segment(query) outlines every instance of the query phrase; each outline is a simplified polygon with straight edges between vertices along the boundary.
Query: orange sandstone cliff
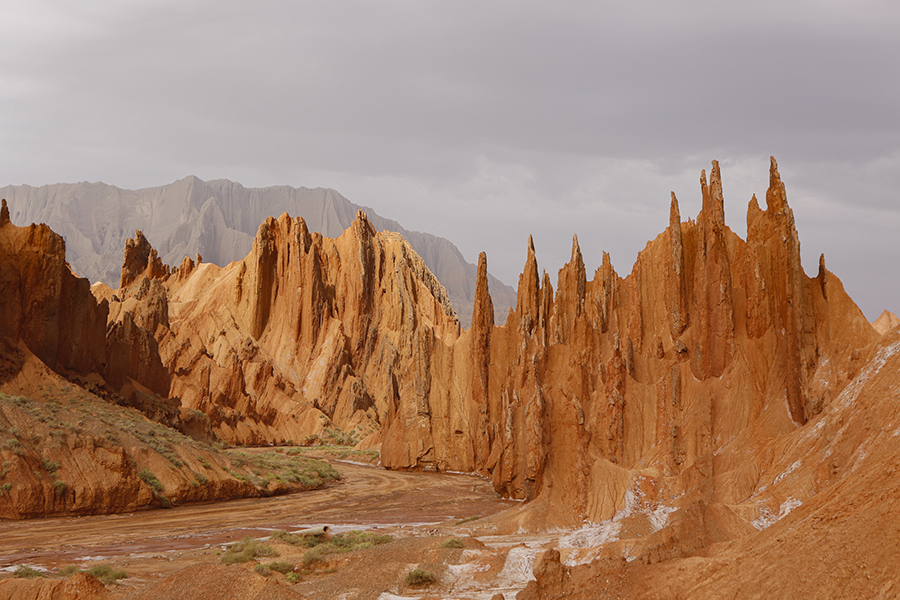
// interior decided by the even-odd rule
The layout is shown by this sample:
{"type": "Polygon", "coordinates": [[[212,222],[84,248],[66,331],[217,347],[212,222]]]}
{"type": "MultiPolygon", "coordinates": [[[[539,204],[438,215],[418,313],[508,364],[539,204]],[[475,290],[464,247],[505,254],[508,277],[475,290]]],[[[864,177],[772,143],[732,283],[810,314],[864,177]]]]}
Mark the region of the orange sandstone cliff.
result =
{"type": "Polygon", "coordinates": [[[577,239],[573,240],[572,260],[559,271],[555,293],[546,272],[540,280],[533,245],[530,241],[515,308],[502,328],[490,320],[490,296],[481,277],[472,325],[456,343],[442,345],[432,361],[431,392],[423,401],[407,396],[388,412],[381,458],[389,468],[428,468],[477,472],[491,478],[496,489],[509,497],[535,499],[521,524],[610,520],[638,493],[648,506],[667,501],[738,504],[750,496],[772,456],[756,451],[765,441],[792,432],[820,413],[852,378],[859,351],[879,337],[821,260],[816,277],[807,277],[800,264],[799,240],[774,158],[764,211],[754,197],[748,210],[748,240],[742,240],[727,227],[718,164],[701,177],[702,209],[696,220],[681,221],[677,199],[672,198],[670,226],[642,251],[628,277],[617,275],[607,257],[588,281],[577,239]]]}

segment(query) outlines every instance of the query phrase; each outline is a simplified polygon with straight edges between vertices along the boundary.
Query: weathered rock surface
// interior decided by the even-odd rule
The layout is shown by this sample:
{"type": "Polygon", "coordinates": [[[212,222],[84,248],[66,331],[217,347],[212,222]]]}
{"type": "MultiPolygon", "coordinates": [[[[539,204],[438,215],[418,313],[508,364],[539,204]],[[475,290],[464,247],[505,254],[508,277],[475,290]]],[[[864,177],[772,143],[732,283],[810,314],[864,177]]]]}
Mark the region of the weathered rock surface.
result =
{"type": "Polygon", "coordinates": [[[891,312],[884,310],[880,316],[872,323],[873,327],[879,334],[883,335],[900,325],[900,318],[891,312]]]}
{"type": "Polygon", "coordinates": [[[107,326],[109,310],[107,300],[96,301],[87,280],[76,276],[66,261],[66,243],[45,224],[18,227],[10,222],[7,202],[3,200],[0,218],[0,346],[0,354],[5,365],[0,371],[0,386],[16,373],[21,356],[18,344],[22,344],[49,368],[66,377],[98,374],[112,393],[134,396],[135,385],[157,394],[166,394],[169,386],[168,375],[162,365],[152,333],[136,328],[130,320],[107,326]]]}
{"type": "Polygon", "coordinates": [[[781,179],[773,158],[765,211],[752,199],[748,212],[748,239],[744,242],[726,226],[719,168],[701,176],[702,209],[696,220],[681,221],[677,199],[672,198],[670,227],[642,250],[629,276],[620,278],[607,259],[588,282],[576,238],[571,261],[559,271],[555,294],[546,275],[539,287],[533,243],[529,245],[516,308],[501,328],[482,316],[491,299],[481,278],[472,327],[440,352],[452,355],[453,377],[433,375],[427,413],[404,401],[388,415],[381,457],[387,467],[474,471],[491,478],[497,490],[509,496],[535,500],[523,516],[523,526],[610,519],[626,506],[627,495],[640,488],[647,507],[677,497],[683,506],[696,502],[734,504],[745,501],[769,459],[759,448],[813,420],[855,376],[862,351],[879,337],[822,262],[815,278],[806,277],[800,264],[799,243],[781,179]],[[434,449],[413,454],[411,447],[434,449]]]}
{"type": "MultiPolygon", "coordinates": [[[[333,190],[288,187],[248,188],[227,180],[203,181],[195,177],[188,177],[165,186],[135,190],[127,190],[100,183],[55,184],[37,188],[25,185],[0,188],[0,195],[11,201],[14,222],[45,222],[68,241],[69,261],[80,276],[115,287],[120,284],[122,248],[136,229],[142,230],[158,251],[162,264],[179,265],[185,256],[201,255],[209,262],[223,266],[242,259],[250,252],[259,224],[269,217],[287,213],[304,217],[308,229],[335,238],[351,225],[357,211],[364,208],[354,204],[333,190]]],[[[372,224],[379,229],[401,233],[446,288],[465,328],[469,325],[475,293],[476,267],[466,261],[458,249],[448,240],[425,233],[407,231],[396,222],[379,216],[369,209],[365,209],[372,224]]],[[[515,298],[515,290],[490,276],[497,322],[503,323],[515,298]]]]}
{"type": "MultiPolygon", "coordinates": [[[[755,517],[751,525],[760,531],[738,537],[727,545],[682,548],[662,561],[647,552],[608,554],[586,565],[564,565],[558,552],[535,564],[536,581],[516,597],[520,600],[613,597],[648,599],[679,598],[813,597],[826,598],[896,598],[900,558],[897,549],[900,532],[900,483],[895,475],[900,457],[900,420],[894,390],[900,382],[900,334],[894,330],[867,351],[866,367],[808,425],[762,444],[757,453],[770,455],[766,462],[757,461],[757,480],[747,498],[733,509],[755,517]]],[[[681,545],[690,544],[702,528],[693,528],[676,537],[681,545]]],[[[643,546],[630,540],[628,546],[643,546]]]]}

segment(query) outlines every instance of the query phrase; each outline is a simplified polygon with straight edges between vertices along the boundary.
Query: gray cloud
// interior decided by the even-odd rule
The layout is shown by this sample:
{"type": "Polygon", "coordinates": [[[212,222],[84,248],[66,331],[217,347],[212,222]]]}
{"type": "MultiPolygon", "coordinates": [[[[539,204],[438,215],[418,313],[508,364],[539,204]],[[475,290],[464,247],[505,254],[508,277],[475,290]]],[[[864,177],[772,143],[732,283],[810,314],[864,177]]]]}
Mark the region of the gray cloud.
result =
{"type": "Polygon", "coordinates": [[[470,260],[486,249],[492,269],[513,285],[524,260],[527,234],[534,233],[540,262],[553,274],[569,256],[572,233],[578,233],[590,269],[607,249],[620,273],[629,272],[636,253],[667,224],[668,190],[677,192],[685,218],[699,211],[698,171],[715,158],[722,162],[728,222],[743,235],[746,204],[752,194],[765,195],[768,154],[777,156],[794,208],[808,271],[821,251],[871,319],[884,307],[900,312],[896,257],[900,175],[900,39],[900,7],[892,2],[661,2],[544,3],[532,2],[176,2],[165,0],[124,2],[12,0],[0,7],[0,126],[5,138],[0,151],[0,184],[101,180],[127,188],[160,185],[192,173],[204,179],[224,177],[252,186],[283,184],[330,187],[410,227],[442,235],[456,242],[470,260]]]}

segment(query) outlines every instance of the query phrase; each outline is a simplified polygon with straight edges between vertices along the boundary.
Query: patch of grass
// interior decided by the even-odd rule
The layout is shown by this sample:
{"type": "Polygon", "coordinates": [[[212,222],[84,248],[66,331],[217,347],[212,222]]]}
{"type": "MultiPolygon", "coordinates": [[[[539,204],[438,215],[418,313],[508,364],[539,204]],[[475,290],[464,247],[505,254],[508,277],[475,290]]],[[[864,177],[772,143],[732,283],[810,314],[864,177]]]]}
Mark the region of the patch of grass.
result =
{"type": "Polygon", "coordinates": [[[279,529],[271,534],[271,539],[277,540],[297,547],[310,548],[326,541],[323,536],[302,535],[291,534],[279,529]]]}
{"type": "Polygon", "coordinates": [[[209,479],[205,476],[199,473],[195,472],[193,472],[193,474],[195,478],[199,483],[204,485],[208,483],[209,479]]]}
{"type": "Polygon", "coordinates": [[[266,566],[262,564],[258,564],[254,566],[254,571],[259,574],[265,576],[271,575],[272,571],[266,566]]]}
{"type": "Polygon", "coordinates": [[[464,548],[465,546],[464,542],[460,539],[455,537],[447,540],[440,544],[439,548],[446,549],[455,549],[464,548]]]}
{"type": "Polygon", "coordinates": [[[278,572],[286,575],[294,571],[295,565],[292,563],[285,561],[273,561],[265,566],[272,571],[278,572]]]}
{"type": "Polygon", "coordinates": [[[0,497],[1,497],[10,492],[12,485],[12,484],[8,482],[1,485],[0,486],[0,497]]]}
{"type": "Polygon", "coordinates": [[[101,564],[92,567],[85,571],[87,573],[95,577],[105,584],[109,584],[128,577],[127,572],[116,570],[110,566],[105,564],[101,564]]]}
{"type": "Polygon", "coordinates": [[[340,474],[326,461],[291,455],[285,455],[274,452],[251,454],[240,452],[228,452],[233,468],[244,468],[249,467],[254,473],[249,479],[253,484],[259,487],[265,487],[271,479],[276,479],[280,482],[298,484],[305,489],[319,489],[328,482],[340,479],[340,474]]]}
{"type": "Polygon", "coordinates": [[[57,461],[53,461],[48,459],[44,459],[43,464],[45,469],[51,476],[55,476],[57,471],[60,467],[60,463],[57,461]]]}
{"type": "Polygon", "coordinates": [[[58,574],[63,577],[67,578],[79,572],[78,566],[74,565],[68,565],[59,569],[58,574]]]}
{"type": "Polygon", "coordinates": [[[207,469],[211,469],[212,467],[211,463],[205,458],[203,457],[199,457],[198,460],[203,467],[207,469]]]}
{"type": "Polygon", "coordinates": [[[456,524],[456,525],[460,525],[480,519],[482,517],[479,515],[474,515],[476,516],[472,516],[459,520],[456,524]]]}
{"type": "Polygon", "coordinates": [[[28,579],[43,578],[47,576],[44,573],[25,565],[19,565],[15,570],[13,574],[15,578],[23,578],[28,579]]]}
{"type": "Polygon", "coordinates": [[[163,488],[161,483],[158,479],[153,472],[146,468],[138,473],[139,478],[143,480],[155,493],[160,493],[163,488]]]}
{"type": "Polygon", "coordinates": [[[405,583],[412,587],[422,587],[430,585],[436,582],[437,579],[434,574],[429,571],[417,567],[408,573],[405,578],[405,583]]]}
{"type": "Polygon", "coordinates": [[[293,571],[286,574],[286,578],[290,584],[294,584],[299,583],[302,579],[301,574],[295,571],[293,571]]]}
{"type": "MultiPolygon", "coordinates": [[[[388,535],[377,535],[370,532],[352,531],[345,534],[336,534],[329,540],[322,538],[314,538],[318,541],[304,554],[301,563],[302,567],[308,570],[320,565],[326,564],[328,555],[345,553],[369,548],[392,541],[392,537],[388,535]]],[[[293,536],[313,538],[315,536],[293,536]]]]}
{"type": "Polygon", "coordinates": [[[227,565],[248,562],[259,557],[275,557],[279,555],[277,551],[268,544],[245,536],[242,540],[231,545],[220,559],[222,563],[227,565]]]}
{"type": "Polygon", "coordinates": [[[315,455],[332,457],[339,460],[351,459],[355,459],[362,462],[377,462],[380,453],[375,449],[359,450],[350,447],[331,445],[319,445],[314,447],[299,447],[293,448],[288,451],[288,455],[306,455],[310,453],[315,455]]]}

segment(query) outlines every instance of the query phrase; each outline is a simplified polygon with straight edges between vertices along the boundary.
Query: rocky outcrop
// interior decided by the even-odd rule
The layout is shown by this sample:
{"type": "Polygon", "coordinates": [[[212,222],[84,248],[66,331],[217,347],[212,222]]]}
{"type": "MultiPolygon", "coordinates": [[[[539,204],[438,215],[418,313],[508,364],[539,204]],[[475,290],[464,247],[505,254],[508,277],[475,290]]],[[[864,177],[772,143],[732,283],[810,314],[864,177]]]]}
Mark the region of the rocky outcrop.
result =
{"type": "MultiPolygon", "coordinates": [[[[719,165],[714,163],[708,179],[701,174],[702,209],[696,220],[681,221],[677,198],[670,205],[670,227],[641,252],[629,276],[619,277],[605,254],[603,263],[588,282],[577,239],[573,240],[572,260],[560,270],[555,295],[546,274],[538,287],[535,249],[530,241],[515,308],[502,328],[479,316],[457,342],[440,351],[454,355],[452,383],[443,384],[437,371],[432,377],[430,409],[411,436],[403,420],[388,421],[382,449],[386,467],[474,471],[491,478],[497,490],[512,497],[534,499],[532,514],[568,514],[574,521],[608,519],[621,509],[638,473],[648,469],[666,479],[646,495],[648,503],[660,500],[663,486],[693,502],[732,502],[744,495],[747,473],[734,456],[802,426],[826,407],[854,375],[842,367],[878,336],[823,263],[816,278],[807,277],[801,268],[798,238],[784,188],[773,158],[765,211],[751,199],[746,243],[726,226],[719,165]],[[414,444],[435,450],[413,462],[401,448],[414,444]],[[447,421],[468,424],[446,428],[447,421]]],[[[489,295],[479,292],[476,307],[488,305],[489,295]]]]}
{"type": "MultiPolygon", "coordinates": [[[[132,321],[153,332],[171,383],[167,396],[180,398],[184,410],[195,410],[207,415],[216,435],[232,443],[300,443],[341,433],[359,441],[373,434],[377,444],[384,419],[400,418],[391,408],[399,397],[420,399],[411,410],[426,416],[437,345],[452,342],[459,334],[459,324],[445,289],[400,235],[377,232],[362,210],[349,229],[335,240],[310,232],[302,218],[267,219],[258,229],[251,253],[243,260],[223,268],[206,263],[186,261],[168,276],[150,278],[146,263],[129,259],[142,244],[138,238],[126,250],[125,264],[134,264],[129,286],[111,295],[110,323],[126,326],[132,321]]],[[[429,450],[421,447],[414,453],[413,462],[429,450]]],[[[153,257],[153,251],[145,249],[141,256],[153,257]]]]}
{"type": "Polygon", "coordinates": [[[890,311],[884,310],[878,318],[872,323],[873,327],[879,334],[883,335],[900,325],[900,319],[890,311]]]}
{"type": "MultiPolygon", "coordinates": [[[[8,220],[9,210],[4,200],[0,229],[0,337],[5,348],[5,381],[14,376],[19,367],[14,364],[20,354],[15,348],[21,343],[48,367],[63,376],[72,379],[93,374],[100,375],[106,394],[121,395],[124,399],[136,397],[136,386],[151,393],[165,395],[169,387],[168,375],[160,361],[153,333],[128,319],[108,325],[109,301],[96,299],[87,280],[76,276],[66,263],[66,242],[45,224],[17,227],[8,220]]],[[[142,323],[149,329],[153,323],[142,323]]],[[[158,319],[166,321],[163,313],[158,319]]]]}

